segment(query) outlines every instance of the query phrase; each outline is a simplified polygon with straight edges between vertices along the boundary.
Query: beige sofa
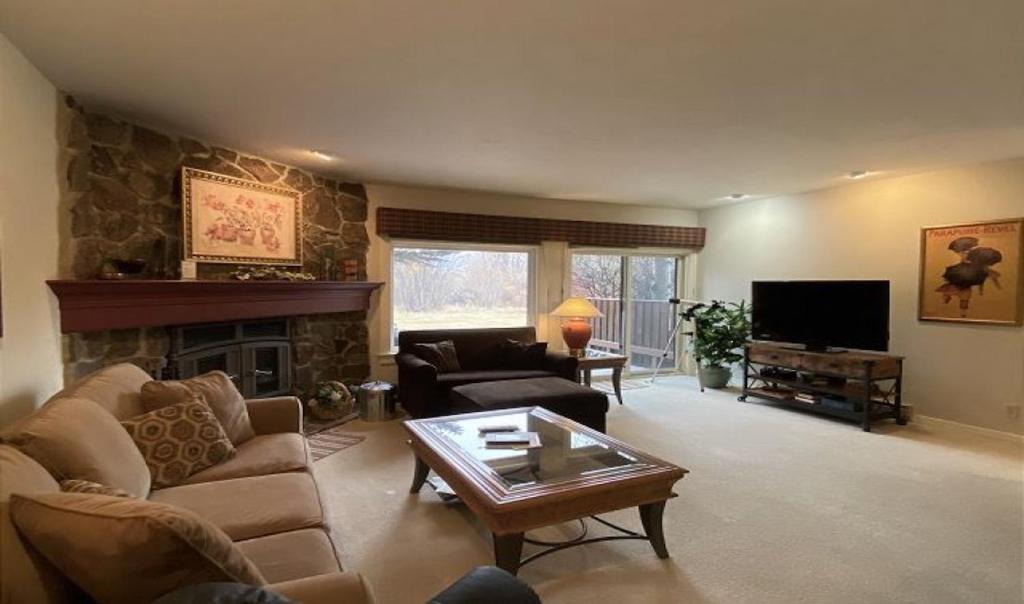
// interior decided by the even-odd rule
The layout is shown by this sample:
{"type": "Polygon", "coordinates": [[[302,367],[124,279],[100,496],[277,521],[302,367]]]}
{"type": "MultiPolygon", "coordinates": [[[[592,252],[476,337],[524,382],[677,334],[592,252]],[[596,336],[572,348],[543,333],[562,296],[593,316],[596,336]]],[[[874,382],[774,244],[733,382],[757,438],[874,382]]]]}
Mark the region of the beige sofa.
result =
{"type": "MultiPolygon", "coordinates": [[[[302,408],[294,396],[246,401],[256,436],[240,445],[235,458],[191,476],[186,484],[150,492],[148,499],[189,509],[220,527],[265,576],[271,590],[307,604],[325,602],[336,604],[373,602],[372,595],[359,574],[342,572],[315,477],[307,444],[302,432],[302,408]]],[[[59,603],[77,601],[76,589],[24,543],[11,524],[7,506],[11,494],[59,492],[58,482],[40,465],[11,445],[0,444],[0,557],[0,603],[39,602],[59,603]]],[[[51,398],[83,398],[96,402],[120,420],[144,414],[140,398],[141,386],[152,378],[135,365],[123,364],[105,368],[75,383],[51,398]]],[[[88,438],[89,434],[74,434],[68,438],[88,438]]]]}

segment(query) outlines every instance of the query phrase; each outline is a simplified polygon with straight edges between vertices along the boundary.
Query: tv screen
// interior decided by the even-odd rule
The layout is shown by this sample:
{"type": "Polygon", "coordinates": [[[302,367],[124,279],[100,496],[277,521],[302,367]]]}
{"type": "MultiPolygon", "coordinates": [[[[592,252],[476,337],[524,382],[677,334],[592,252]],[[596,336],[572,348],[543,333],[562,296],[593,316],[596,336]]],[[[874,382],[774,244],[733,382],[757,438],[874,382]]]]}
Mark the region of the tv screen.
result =
{"type": "Polygon", "coordinates": [[[753,339],[802,344],[809,349],[820,350],[831,347],[881,351],[888,351],[889,325],[889,281],[755,281],[752,285],[752,335],[753,339]]]}

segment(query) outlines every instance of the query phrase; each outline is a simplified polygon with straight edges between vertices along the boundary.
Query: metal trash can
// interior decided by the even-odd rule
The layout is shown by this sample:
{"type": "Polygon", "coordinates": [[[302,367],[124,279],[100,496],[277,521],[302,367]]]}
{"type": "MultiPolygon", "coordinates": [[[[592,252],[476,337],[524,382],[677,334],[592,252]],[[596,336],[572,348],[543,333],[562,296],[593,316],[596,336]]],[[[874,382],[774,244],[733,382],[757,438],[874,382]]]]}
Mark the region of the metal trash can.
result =
{"type": "Polygon", "coordinates": [[[371,422],[394,420],[398,415],[396,407],[395,385],[385,381],[368,381],[359,386],[356,395],[360,419],[371,422]]]}

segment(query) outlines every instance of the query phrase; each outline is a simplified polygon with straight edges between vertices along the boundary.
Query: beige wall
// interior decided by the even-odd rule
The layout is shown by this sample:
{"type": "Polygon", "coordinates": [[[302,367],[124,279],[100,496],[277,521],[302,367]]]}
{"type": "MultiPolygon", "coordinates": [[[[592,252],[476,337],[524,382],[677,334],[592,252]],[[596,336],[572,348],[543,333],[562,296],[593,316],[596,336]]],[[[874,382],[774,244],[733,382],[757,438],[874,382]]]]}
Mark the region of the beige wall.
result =
{"type": "Polygon", "coordinates": [[[727,299],[748,298],[751,279],[889,279],[892,287],[890,351],[906,356],[906,400],[921,414],[1007,432],[1024,433],[1021,421],[1010,418],[1005,406],[1024,404],[1024,328],[926,322],[917,321],[919,254],[919,228],[926,226],[1024,216],[1024,158],[904,177],[854,183],[833,189],[735,204],[700,212],[700,221],[708,230],[708,245],[700,255],[701,297],[727,299]]]}
{"type": "Polygon", "coordinates": [[[4,335],[0,342],[0,425],[26,414],[61,387],[61,352],[56,303],[44,282],[58,275],[58,188],[57,91],[18,51],[4,36],[0,35],[0,253],[2,257],[2,284],[4,335]]]}
{"type": "MultiPolygon", "coordinates": [[[[376,235],[375,215],[377,207],[388,207],[440,211],[562,219],[676,226],[696,226],[697,212],[659,207],[567,200],[558,200],[471,191],[392,185],[367,185],[370,215],[366,226],[370,234],[370,247],[368,255],[368,275],[370,280],[390,282],[390,243],[376,235]]],[[[537,247],[537,277],[535,301],[538,338],[545,339],[558,348],[563,346],[556,322],[546,314],[564,299],[569,257],[568,245],[558,242],[546,242],[537,247]]],[[[386,285],[375,297],[369,316],[372,371],[375,378],[396,379],[393,364],[387,353],[389,349],[388,334],[390,323],[390,293],[386,285]]]]}

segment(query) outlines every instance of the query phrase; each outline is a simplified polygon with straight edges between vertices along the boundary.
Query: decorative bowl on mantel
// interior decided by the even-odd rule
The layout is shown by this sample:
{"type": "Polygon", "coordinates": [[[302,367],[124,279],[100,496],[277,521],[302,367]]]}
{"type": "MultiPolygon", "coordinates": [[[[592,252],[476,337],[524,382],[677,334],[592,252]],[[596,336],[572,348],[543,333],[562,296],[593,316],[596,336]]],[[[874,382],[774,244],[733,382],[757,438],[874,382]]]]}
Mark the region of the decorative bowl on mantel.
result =
{"type": "Polygon", "coordinates": [[[147,264],[146,260],[140,259],[126,259],[108,258],[104,262],[99,275],[100,279],[110,280],[133,279],[142,278],[147,264]]]}

